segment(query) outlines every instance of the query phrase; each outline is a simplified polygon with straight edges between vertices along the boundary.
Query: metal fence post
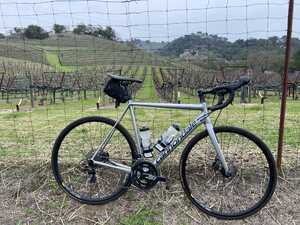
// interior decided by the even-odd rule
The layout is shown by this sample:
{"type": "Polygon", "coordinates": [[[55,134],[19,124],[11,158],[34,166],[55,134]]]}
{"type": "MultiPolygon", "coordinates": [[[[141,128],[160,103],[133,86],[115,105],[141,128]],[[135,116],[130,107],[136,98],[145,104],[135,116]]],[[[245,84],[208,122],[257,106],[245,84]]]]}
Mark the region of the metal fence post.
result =
{"type": "Polygon", "coordinates": [[[30,72],[29,78],[30,86],[29,84],[30,96],[31,108],[34,108],[34,89],[32,79],[32,75],[30,72]]]}
{"type": "Polygon", "coordinates": [[[277,166],[278,170],[282,175],[282,153],[283,149],[284,129],[285,121],[286,107],[286,103],[288,84],[288,70],[290,57],[292,36],[293,15],[294,7],[294,0],[290,0],[289,2],[288,17],[288,27],[287,32],[286,47],[285,54],[284,71],[282,79],[282,87],[281,108],[280,116],[279,131],[278,146],[277,157],[277,166]]]}

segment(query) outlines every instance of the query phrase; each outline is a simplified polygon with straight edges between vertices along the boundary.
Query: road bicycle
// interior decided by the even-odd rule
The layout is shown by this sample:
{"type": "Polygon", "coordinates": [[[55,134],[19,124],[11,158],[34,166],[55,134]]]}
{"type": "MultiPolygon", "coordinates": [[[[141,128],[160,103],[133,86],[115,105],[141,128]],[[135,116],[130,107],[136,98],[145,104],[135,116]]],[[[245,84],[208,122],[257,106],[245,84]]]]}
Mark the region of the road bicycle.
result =
{"type": "Polygon", "coordinates": [[[104,204],[116,199],[126,192],[131,184],[143,190],[151,189],[159,182],[165,182],[167,178],[160,174],[160,165],[200,124],[204,124],[205,130],[197,134],[189,140],[181,155],[179,169],[181,184],[188,199],[200,210],[219,219],[242,219],[255,213],[267,204],[274,192],[277,181],[277,173],[274,159],[271,152],[265,143],[255,135],[243,129],[229,126],[214,127],[210,117],[213,112],[223,109],[230,105],[233,101],[237,90],[251,81],[247,78],[242,78],[229,84],[225,84],[206,90],[199,90],[198,95],[200,100],[200,104],[150,103],[132,101],[130,89],[133,83],[141,83],[141,80],[119,76],[110,75],[110,80],[106,83],[104,91],[116,100],[116,108],[121,103],[129,102],[124,111],[116,121],[108,118],[97,116],[84,117],[73,122],[61,131],[54,144],[51,163],[54,176],[59,186],[72,198],[82,203],[89,204],[104,204]],[[142,129],[139,129],[136,120],[135,109],[140,107],[191,110],[198,110],[199,113],[194,120],[165,143],[161,141],[158,150],[154,150],[155,146],[148,149],[158,152],[155,158],[144,158],[145,152],[142,137],[142,129]],[[135,139],[131,135],[120,123],[129,110],[135,139]],[[218,97],[218,102],[208,107],[206,100],[206,95],[213,95],[218,97]]]}

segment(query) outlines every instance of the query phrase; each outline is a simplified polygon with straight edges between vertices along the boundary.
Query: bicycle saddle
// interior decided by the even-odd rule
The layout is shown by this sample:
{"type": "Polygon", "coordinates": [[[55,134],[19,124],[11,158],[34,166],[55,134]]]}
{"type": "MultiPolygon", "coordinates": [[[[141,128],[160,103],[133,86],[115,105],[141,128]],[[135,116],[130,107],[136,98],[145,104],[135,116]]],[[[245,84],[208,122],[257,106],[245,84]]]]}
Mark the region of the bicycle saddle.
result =
{"type": "Polygon", "coordinates": [[[141,80],[127,77],[119,76],[118,75],[108,74],[108,76],[112,79],[119,81],[122,81],[132,83],[136,82],[137,83],[142,83],[143,81],[141,80]]]}

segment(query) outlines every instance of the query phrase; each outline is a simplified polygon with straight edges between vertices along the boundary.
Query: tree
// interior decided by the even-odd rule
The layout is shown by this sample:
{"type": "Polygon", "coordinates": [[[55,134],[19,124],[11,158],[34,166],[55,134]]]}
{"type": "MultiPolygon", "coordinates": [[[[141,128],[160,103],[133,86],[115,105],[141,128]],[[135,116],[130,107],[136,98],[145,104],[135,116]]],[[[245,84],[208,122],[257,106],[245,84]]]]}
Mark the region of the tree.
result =
{"type": "Polygon", "coordinates": [[[73,29],[73,33],[80,35],[80,34],[84,34],[88,31],[88,27],[84,24],[80,24],[76,26],[77,27],[73,29]]]}
{"type": "Polygon", "coordinates": [[[116,38],[116,34],[114,30],[109,26],[108,26],[103,30],[102,37],[109,40],[116,40],[117,36],[116,38]]]}
{"type": "Polygon", "coordinates": [[[4,39],[5,37],[5,35],[1,33],[0,34],[0,39],[4,39]]]}
{"type": "Polygon", "coordinates": [[[86,33],[87,35],[91,35],[96,37],[100,37],[102,36],[103,30],[102,26],[100,26],[100,25],[96,27],[92,25],[88,25],[86,33]]]}
{"type": "Polygon", "coordinates": [[[24,33],[24,29],[19,27],[14,27],[14,33],[19,34],[24,33]]]}
{"type": "Polygon", "coordinates": [[[291,68],[294,70],[300,71],[300,50],[299,50],[295,52],[292,59],[291,68]]]}
{"type": "Polygon", "coordinates": [[[104,29],[100,25],[96,27],[92,26],[93,25],[88,25],[87,29],[86,34],[91,35],[98,37],[101,37],[110,40],[116,40],[116,34],[114,30],[109,26],[104,29]]]}
{"type": "Polygon", "coordinates": [[[24,28],[14,27],[15,28],[11,31],[10,32],[9,37],[12,38],[16,38],[20,39],[18,38],[23,39],[24,37],[24,33],[25,29],[24,28]]]}
{"type": "Polygon", "coordinates": [[[81,34],[92,35],[90,36],[101,37],[110,40],[117,40],[117,37],[115,31],[109,26],[108,26],[104,29],[102,26],[98,25],[99,26],[94,26],[90,24],[88,25],[83,24],[79,24],[73,29],[73,33],[80,35],[81,34]]]}
{"type": "Polygon", "coordinates": [[[66,27],[63,25],[58,24],[54,24],[53,29],[56,34],[62,33],[66,31],[66,27]]]}
{"type": "Polygon", "coordinates": [[[44,39],[49,37],[49,35],[42,27],[35,25],[29,25],[25,30],[24,34],[26,38],[31,39],[44,39]]]}

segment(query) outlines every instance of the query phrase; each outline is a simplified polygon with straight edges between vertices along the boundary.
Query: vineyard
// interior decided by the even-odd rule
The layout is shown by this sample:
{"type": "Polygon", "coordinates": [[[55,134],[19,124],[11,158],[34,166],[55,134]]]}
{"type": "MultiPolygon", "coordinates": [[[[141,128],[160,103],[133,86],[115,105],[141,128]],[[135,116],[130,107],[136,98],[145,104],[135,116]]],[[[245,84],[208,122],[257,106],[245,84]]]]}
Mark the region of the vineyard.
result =
{"type": "MultiPolygon", "coordinates": [[[[76,91],[93,91],[100,90],[105,74],[110,71],[115,71],[120,74],[125,75],[135,76],[139,66],[152,66],[156,89],[165,100],[177,102],[177,91],[195,96],[197,89],[211,87],[218,83],[229,82],[243,76],[251,77],[251,84],[248,89],[249,101],[252,96],[257,97],[259,91],[275,93],[279,94],[281,82],[280,72],[263,70],[264,67],[268,67],[268,63],[255,58],[250,55],[247,60],[243,59],[213,68],[208,67],[203,60],[199,62],[192,60],[175,59],[161,56],[150,51],[146,51],[129,42],[117,42],[85,35],[78,35],[67,33],[54,35],[44,40],[0,40],[0,57],[2,57],[0,69],[1,82],[0,86],[3,98],[6,92],[6,98],[9,99],[8,93],[20,94],[25,91],[27,97],[31,89],[35,89],[39,97],[41,91],[48,96],[48,92],[53,92],[65,90],[76,91]],[[92,84],[87,84],[96,77],[98,82],[92,84]]],[[[297,93],[297,86],[300,81],[300,75],[292,72],[289,77],[290,91],[296,99],[297,93]]]]}
{"type": "MultiPolygon", "coordinates": [[[[162,185],[149,192],[143,193],[133,189],[119,202],[114,202],[105,207],[103,212],[99,213],[99,207],[81,205],[65,197],[55,184],[48,163],[53,142],[59,131],[70,122],[82,116],[100,115],[115,118],[120,114],[124,107],[114,109],[114,104],[112,100],[102,94],[101,88],[105,79],[105,73],[98,72],[102,78],[99,84],[95,83],[95,77],[86,76],[73,73],[52,72],[43,74],[46,88],[38,88],[38,80],[33,79],[36,86],[24,90],[12,91],[7,94],[10,98],[6,99],[6,92],[1,100],[0,115],[0,133],[2,140],[0,157],[5,163],[0,163],[2,180],[5,184],[0,193],[3,203],[10,205],[3,208],[6,215],[4,221],[42,221],[46,218],[51,221],[59,221],[54,217],[60,217],[66,223],[76,223],[101,224],[108,220],[113,224],[121,221],[125,224],[135,224],[135,221],[152,219],[191,223],[197,217],[204,222],[206,218],[185,202],[182,194],[178,191],[180,184],[176,170],[181,151],[180,149],[163,165],[162,172],[167,175],[172,183],[167,191],[162,185]],[[190,213],[180,218],[172,213],[183,213],[180,208],[188,207],[190,213]],[[62,85],[61,81],[50,80],[51,76],[65,77],[62,85]],[[20,98],[24,98],[18,112],[15,105],[19,102],[20,98]],[[34,107],[30,104],[30,89],[33,93],[34,107]],[[56,90],[56,101],[53,97],[55,82],[59,84],[56,90]],[[67,89],[67,76],[74,84],[67,89]],[[17,203],[11,206],[8,202],[13,198],[17,203]],[[96,106],[100,96],[100,109],[96,106]],[[159,212],[165,203],[163,214],[159,212]],[[5,171],[8,162],[11,168],[5,171]],[[93,83],[93,87],[84,85],[93,83]],[[14,185],[16,181],[20,181],[19,185],[14,185]],[[135,203],[128,206],[128,202],[135,203]]],[[[240,104],[240,93],[237,97],[234,105],[225,110],[219,118],[217,124],[230,124],[247,128],[264,138],[274,153],[276,148],[278,135],[278,123],[274,119],[274,115],[279,113],[279,106],[278,97],[275,92],[268,90],[268,96],[263,105],[259,96],[251,98],[251,103],[240,104]]],[[[127,66],[121,67],[113,72],[137,77],[144,80],[143,85],[134,87],[135,99],[143,101],[153,101],[195,103],[199,101],[195,93],[195,89],[184,85],[162,87],[164,83],[177,84],[172,75],[184,72],[173,68],[145,66],[127,66]],[[176,91],[182,93],[178,97],[176,91]]],[[[188,112],[177,110],[153,110],[137,109],[138,125],[150,125],[154,139],[174,121],[182,125],[187,124],[198,112],[188,112]]],[[[300,135],[300,130],[294,127],[300,109],[298,102],[290,98],[288,106],[289,112],[286,125],[286,141],[287,145],[285,151],[285,176],[294,177],[297,173],[295,169],[299,163],[298,139],[293,138],[300,135]]],[[[286,221],[294,221],[298,218],[290,217],[289,212],[297,209],[297,199],[299,195],[296,184],[290,182],[282,184],[273,201],[266,209],[262,211],[262,216],[250,218],[250,223],[259,223],[268,219],[270,215],[280,209],[286,221]],[[293,204],[286,208],[281,202],[288,198],[295,199],[293,204]],[[285,194],[288,189],[290,194],[285,194]]],[[[131,125],[128,117],[121,123],[130,129],[131,125]]],[[[213,219],[209,218],[210,223],[219,223],[213,219]]],[[[213,115],[214,120],[218,115],[213,115]]]]}
{"type": "MultiPolygon", "coordinates": [[[[53,126],[53,122],[49,113],[56,110],[63,111],[65,121],[60,124],[66,124],[69,119],[69,110],[74,111],[74,107],[80,109],[81,113],[102,110],[113,105],[113,100],[103,94],[102,90],[109,73],[141,79],[145,83],[132,86],[133,95],[136,100],[147,101],[157,101],[179,103],[198,103],[197,89],[202,88],[209,88],[217,84],[230,82],[244,76],[251,78],[251,83],[237,94],[236,101],[237,112],[242,113],[243,117],[235,118],[229,118],[226,112],[222,114],[220,121],[235,121],[235,124],[246,123],[256,132],[261,132],[275,149],[277,124],[273,123],[268,116],[268,109],[272,115],[274,110],[278,108],[278,101],[281,95],[281,79],[279,73],[269,71],[261,72],[260,65],[252,66],[248,65],[229,65],[212,69],[192,62],[179,59],[173,59],[147,52],[127,43],[122,43],[92,38],[88,36],[66,34],[38,41],[30,40],[26,42],[26,48],[21,47],[21,42],[13,42],[6,39],[7,52],[2,51],[0,69],[0,86],[1,118],[5,123],[13,124],[11,132],[4,132],[2,136],[9,138],[13,149],[18,149],[19,138],[26,141],[30,150],[34,140],[53,142],[56,132],[48,130],[44,137],[36,138],[36,130],[42,129],[35,126],[36,121],[40,124],[47,123],[42,130],[53,126]],[[44,64],[31,58],[33,49],[40,55],[39,59],[47,60],[44,64]],[[29,127],[19,125],[24,118],[29,127]],[[254,123],[261,120],[262,116],[264,123],[259,125],[254,123]],[[267,104],[275,105],[272,109],[266,108],[267,104]],[[255,109],[260,110],[259,114],[253,115],[255,109]],[[264,126],[271,127],[268,131],[264,130],[264,126]],[[14,50],[14,54],[6,55],[14,50]]],[[[289,93],[292,111],[296,111],[297,103],[292,102],[298,98],[298,91],[297,87],[300,80],[300,74],[291,74],[289,80],[289,93]]],[[[30,154],[23,148],[28,156],[34,155],[39,156],[38,152],[34,151],[30,154]]],[[[287,131],[298,132],[287,126],[287,131]]],[[[1,130],[7,131],[4,125],[1,130]]],[[[76,118],[76,112],[72,118],[76,118]]],[[[0,147],[6,151],[6,147],[0,147]]],[[[210,98],[211,102],[216,100],[210,98]]],[[[290,126],[294,125],[291,121],[290,126]]]]}

